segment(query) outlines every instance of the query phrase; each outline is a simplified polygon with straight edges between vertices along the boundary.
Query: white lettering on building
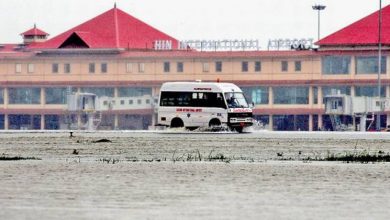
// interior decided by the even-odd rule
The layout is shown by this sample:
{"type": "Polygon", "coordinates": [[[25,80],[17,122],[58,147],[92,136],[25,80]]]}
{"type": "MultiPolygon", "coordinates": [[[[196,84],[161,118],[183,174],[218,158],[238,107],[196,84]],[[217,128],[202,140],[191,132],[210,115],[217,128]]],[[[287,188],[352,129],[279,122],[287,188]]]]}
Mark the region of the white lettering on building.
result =
{"type": "MultiPolygon", "coordinates": [[[[178,41],[176,50],[184,50],[193,49],[203,51],[231,51],[244,50],[242,51],[249,50],[259,50],[260,48],[259,44],[259,40],[229,40],[190,40],[178,41]]],[[[155,40],[154,43],[154,50],[173,50],[173,44],[171,40],[155,40]]]]}
{"type": "Polygon", "coordinates": [[[189,40],[181,41],[180,40],[178,49],[180,50],[193,49],[204,51],[211,51],[242,50],[258,50],[260,49],[259,42],[258,40],[230,40],[224,39],[226,40],[189,40]]]}
{"type": "Polygon", "coordinates": [[[154,49],[157,50],[170,50],[174,49],[172,47],[172,41],[170,40],[157,40],[155,41],[154,42],[154,49]]]}
{"type": "Polygon", "coordinates": [[[269,40],[268,43],[268,50],[274,50],[287,49],[300,50],[304,50],[311,49],[313,46],[313,39],[311,38],[306,39],[302,38],[303,39],[277,39],[269,40]]]}

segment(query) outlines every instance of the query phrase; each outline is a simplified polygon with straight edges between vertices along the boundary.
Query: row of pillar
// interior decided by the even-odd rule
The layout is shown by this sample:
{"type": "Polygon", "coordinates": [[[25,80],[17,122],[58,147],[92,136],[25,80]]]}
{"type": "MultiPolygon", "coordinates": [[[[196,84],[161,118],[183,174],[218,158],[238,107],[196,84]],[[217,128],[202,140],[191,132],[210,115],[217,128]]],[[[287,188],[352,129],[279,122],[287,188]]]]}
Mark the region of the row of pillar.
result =
{"type": "MultiPolygon", "coordinates": [[[[316,130],[314,128],[314,115],[309,115],[309,120],[308,124],[309,130],[310,131],[316,130]]],[[[8,114],[4,114],[4,129],[7,130],[9,129],[9,121],[8,114]]],[[[119,127],[119,115],[115,114],[114,117],[114,128],[116,131],[119,127]]],[[[40,128],[41,130],[45,129],[45,115],[41,115],[40,120],[40,128]]],[[[317,119],[318,125],[319,129],[323,126],[323,122],[322,115],[318,115],[318,121],[317,119]]],[[[269,130],[273,130],[273,115],[269,115],[269,130]]],[[[156,124],[156,114],[153,113],[152,118],[152,126],[156,124]]],[[[77,115],[77,122],[79,127],[81,127],[81,115],[77,115]]],[[[390,125],[390,114],[388,115],[387,116],[386,125],[390,125]]],[[[356,126],[356,122],[355,117],[353,117],[352,124],[355,129],[356,126]]]]}

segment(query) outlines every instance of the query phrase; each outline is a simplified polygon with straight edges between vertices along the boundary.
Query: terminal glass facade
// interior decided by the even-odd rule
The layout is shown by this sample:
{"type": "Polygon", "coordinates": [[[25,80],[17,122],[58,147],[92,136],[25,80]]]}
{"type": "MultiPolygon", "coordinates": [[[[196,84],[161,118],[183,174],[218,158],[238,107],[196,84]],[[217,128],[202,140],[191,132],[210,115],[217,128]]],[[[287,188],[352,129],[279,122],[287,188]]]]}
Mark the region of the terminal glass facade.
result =
{"type": "Polygon", "coordinates": [[[5,116],[6,115],[2,114],[0,116],[0,130],[4,130],[5,128],[5,116]]]}
{"type": "Polygon", "coordinates": [[[114,88],[102,88],[92,87],[88,87],[86,88],[81,88],[81,92],[87,93],[91,93],[95,94],[99,97],[114,97],[114,88]]]}
{"type": "Polygon", "coordinates": [[[4,89],[2,88],[0,88],[0,104],[4,104],[4,89]]]}
{"type": "MultiPolygon", "coordinates": [[[[68,89],[64,87],[60,87],[62,88],[45,88],[45,104],[66,104],[67,100],[67,97],[68,89]]],[[[76,92],[76,89],[74,89],[70,92],[76,92]]]]}
{"type": "Polygon", "coordinates": [[[309,87],[273,87],[274,98],[273,103],[276,104],[308,104],[309,102],[309,87]]]}
{"type": "Polygon", "coordinates": [[[322,59],[322,73],[325,74],[332,74],[330,75],[337,74],[349,74],[350,72],[351,57],[349,56],[324,56],[322,59]]]}
{"type": "Polygon", "coordinates": [[[273,130],[288,131],[298,131],[296,130],[303,131],[308,131],[309,129],[309,116],[307,115],[274,115],[273,118],[273,130]]]}
{"type": "MultiPolygon", "coordinates": [[[[356,74],[377,74],[378,72],[378,56],[360,56],[356,57],[356,74]]],[[[387,64],[386,63],[386,58],[387,57],[383,56],[381,58],[381,72],[382,74],[386,73],[387,64]]]]}
{"type": "Polygon", "coordinates": [[[322,88],[322,93],[324,97],[327,95],[336,94],[341,93],[339,94],[351,95],[351,87],[349,86],[325,86],[323,87],[322,88]]]}
{"type": "Polygon", "coordinates": [[[118,88],[118,93],[119,97],[137,97],[147,95],[152,95],[152,90],[151,88],[139,87],[122,87],[118,88]]]}
{"type": "Polygon", "coordinates": [[[44,120],[44,129],[51,130],[56,130],[60,129],[60,116],[58,115],[45,115],[44,120]]]}
{"type": "Polygon", "coordinates": [[[252,102],[257,105],[258,104],[268,104],[269,102],[269,88],[267,87],[260,86],[256,87],[242,87],[242,89],[248,102],[250,103],[252,102]]]}
{"type": "Polygon", "coordinates": [[[40,94],[41,89],[39,88],[9,88],[8,91],[8,96],[9,104],[40,104],[41,92],[40,94]]]}
{"type": "MultiPolygon", "coordinates": [[[[378,87],[376,86],[355,86],[355,95],[358,96],[364,96],[373,97],[378,96],[378,87]]],[[[383,85],[381,88],[381,97],[385,97],[386,91],[386,89],[383,85]]]]}
{"type": "Polygon", "coordinates": [[[351,95],[351,87],[349,86],[324,86],[323,88],[322,86],[323,103],[324,103],[325,96],[337,94],[351,95]]]}
{"type": "Polygon", "coordinates": [[[41,115],[28,115],[22,114],[18,115],[14,114],[10,114],[9,116],[8,114],[9,125],[9,129],[25,130],[30,129],[34,130],[39,129],[40,129],[41,124],[41,115]]]}

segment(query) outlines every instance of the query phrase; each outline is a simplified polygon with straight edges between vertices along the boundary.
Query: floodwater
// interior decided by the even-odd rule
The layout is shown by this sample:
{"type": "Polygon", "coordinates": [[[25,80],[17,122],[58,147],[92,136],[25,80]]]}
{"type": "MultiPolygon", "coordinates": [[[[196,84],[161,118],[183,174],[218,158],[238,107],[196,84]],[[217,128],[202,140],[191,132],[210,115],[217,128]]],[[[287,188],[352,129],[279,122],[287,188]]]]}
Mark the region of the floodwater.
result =
{"type": "Polygon", "coordinates": [[[390,134],[384,133],[281,132],[255,132],[247,134],[225,133],[194,133],[174,131],[170,132],[75,132],[71,139],[68,132],[0,132],[0,156],[9,157],[15,156],[40,158],[42,160],[28,160],[0,161],[0,219],[388,219],[390,212],[390,163],[354,163],[330,162],[305,160],[309,158],[323,158],[330,154],[343,154],[347,152],[390,152],[390,134]],[[207,160],[221,155],[229,160],[207,160]],[[93,143],[102,138],[112,142],[93,143]]]}

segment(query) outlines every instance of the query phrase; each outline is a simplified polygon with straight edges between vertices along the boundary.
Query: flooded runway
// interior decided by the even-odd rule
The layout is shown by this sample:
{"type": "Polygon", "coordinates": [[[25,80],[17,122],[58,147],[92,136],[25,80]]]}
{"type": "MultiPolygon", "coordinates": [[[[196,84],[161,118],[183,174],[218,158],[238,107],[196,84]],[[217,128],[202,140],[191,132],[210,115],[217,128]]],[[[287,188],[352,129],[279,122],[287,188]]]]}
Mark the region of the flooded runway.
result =
{"type": "Polygon", "coordinates": [[[66,132],[44,133],[0,133],[0,154],[7,157],[15,156],[35,158],[39,160],[0,161],[0,219],[187,219],[371,219],[386,219],[390,213],[390,205],[388,201],[390,194],[390,163],[371,163],[367,164],[317,161],[305,160],[309,158],[322,158],[329,154],[342,154],[346,152],[390,152],[390,134],[383,133],[273,132],[257,132],[246,134],[224,133],[191,133],[175,132],[119,132],[75,133],[73,139],[66,132]],[[94,143],[103,138],[112,142],[94,143]],[[228,160],[209,159],[222,156],[228,160]]]}

